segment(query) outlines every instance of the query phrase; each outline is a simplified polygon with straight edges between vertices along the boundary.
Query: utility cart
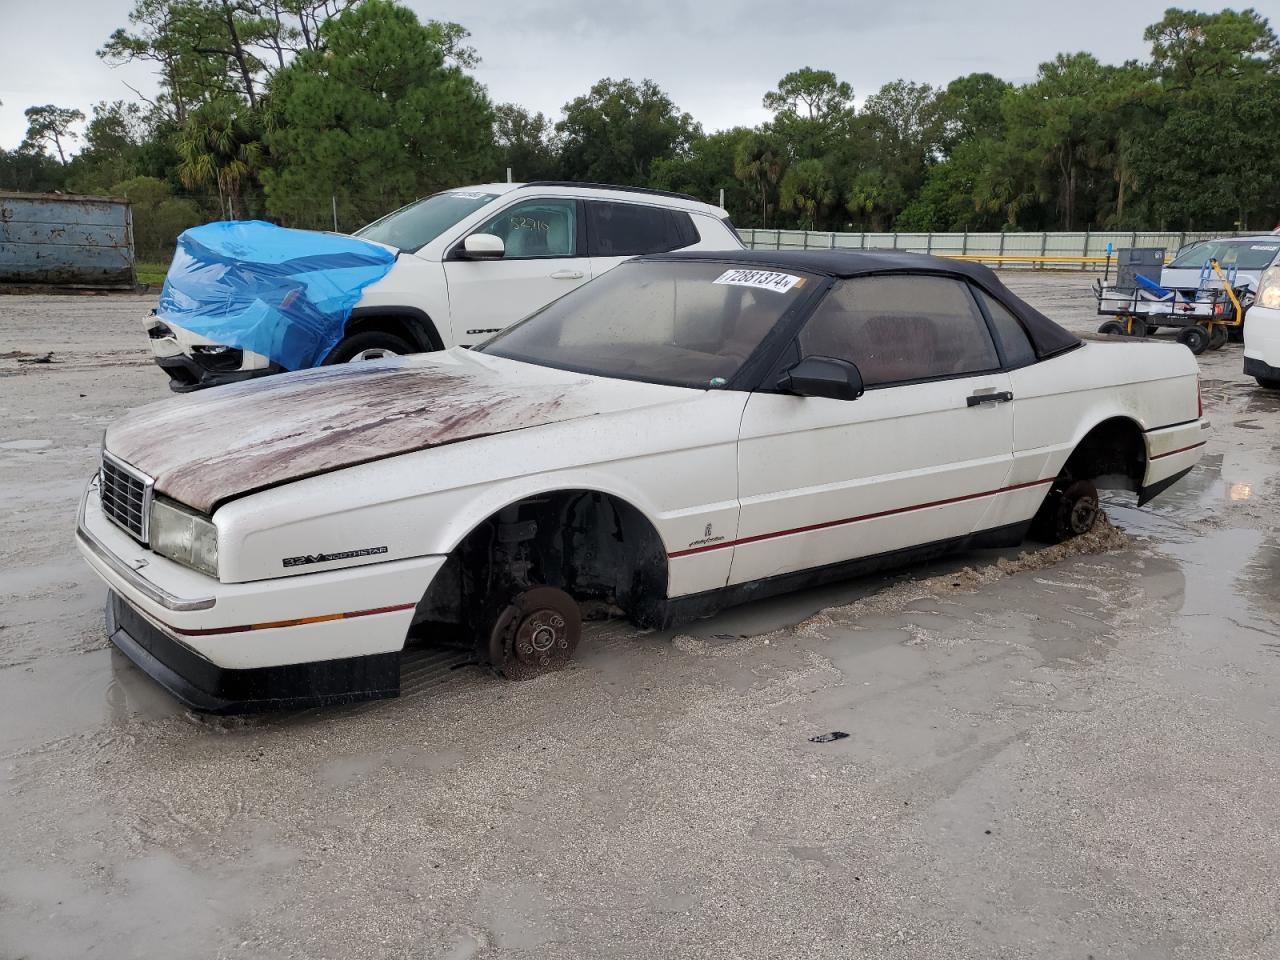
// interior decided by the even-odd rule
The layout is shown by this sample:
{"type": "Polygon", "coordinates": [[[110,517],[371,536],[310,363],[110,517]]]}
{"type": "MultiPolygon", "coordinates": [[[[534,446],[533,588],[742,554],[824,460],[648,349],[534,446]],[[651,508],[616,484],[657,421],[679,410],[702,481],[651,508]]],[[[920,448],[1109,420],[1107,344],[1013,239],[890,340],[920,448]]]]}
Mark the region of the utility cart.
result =
{"type": "Polygon", "coordinates": [[[1164,326],[1178,328],[1177,339],[1197,355],[1208,349],[1217,350],[1227,343],[1230,329],[1242,326],[1244,310],[1235,290],[1235,265],[1225,270],[1215,258],[1203,264],[1196,288],[1170,288],[1160,284],[1160,272],[1164,262],[1164,248],[1132,248],[1118,250],[1116,281],[1109,286],[1107,274],[1093,285],[1099,315],[1111,317],[1099,326],[1098,333],[1114,335],[1147,336],[1164,326]]]}

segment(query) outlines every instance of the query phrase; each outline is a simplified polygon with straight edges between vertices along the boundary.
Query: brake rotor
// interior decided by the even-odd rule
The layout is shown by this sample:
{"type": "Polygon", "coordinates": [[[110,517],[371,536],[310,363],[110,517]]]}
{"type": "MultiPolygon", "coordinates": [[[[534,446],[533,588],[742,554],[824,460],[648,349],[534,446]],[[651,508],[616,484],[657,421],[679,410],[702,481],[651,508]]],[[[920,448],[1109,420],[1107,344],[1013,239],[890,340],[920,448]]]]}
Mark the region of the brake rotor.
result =
{"type": "Polygon", "coordinates": [[[490,664],[510,680],[528,679],[563,668],[574,656],[581,634],[581,616],[577,603],[564,591],[550,587],[535,587],[521,593],[498,615],[490,636],[490,664]]]}

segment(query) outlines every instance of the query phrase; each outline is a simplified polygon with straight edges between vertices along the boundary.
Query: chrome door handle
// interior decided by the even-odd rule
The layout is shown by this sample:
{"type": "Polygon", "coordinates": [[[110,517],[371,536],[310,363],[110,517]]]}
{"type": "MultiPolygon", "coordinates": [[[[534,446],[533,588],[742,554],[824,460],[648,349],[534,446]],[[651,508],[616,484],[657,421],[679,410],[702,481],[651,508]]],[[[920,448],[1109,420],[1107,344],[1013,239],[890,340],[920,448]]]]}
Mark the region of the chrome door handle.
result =
{"type": "Polygon", "coordinates": [[[1009,391],[992,392],[978,392],[971,395],[967,398],[967,405],[971,407],[986,403],[999,403],[1013,401],[1013,393],[1009,391]]]}
{"type": "Polygon", "coordinates": [[[579,270],[573,270],[563,269],[554,272],[549,276],[553,279],[574,280],[582,279],[584,276],[584,272],[579,270]]]}

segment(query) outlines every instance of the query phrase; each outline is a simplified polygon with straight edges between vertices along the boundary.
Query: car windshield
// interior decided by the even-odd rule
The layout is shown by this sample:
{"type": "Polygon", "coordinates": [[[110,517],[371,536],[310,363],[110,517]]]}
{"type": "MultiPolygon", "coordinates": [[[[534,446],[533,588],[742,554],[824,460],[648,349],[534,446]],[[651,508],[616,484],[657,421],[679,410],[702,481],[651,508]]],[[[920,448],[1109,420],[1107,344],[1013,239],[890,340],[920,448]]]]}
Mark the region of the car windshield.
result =
{"type": "Polygon", "coordinates": [[[426,197],[392,212],[357,231],[354,236],[396,247],[403,251],[416,251],[473,212],[493,201],[499,195],[490,193],[462,191],[450,191],[426,197]]]}
{"type": "Polygon", "coordinates": [[[478,347],[486,354],[584,373],[686,387],[715,388],[726,386],[787,310],[813,289],[814,277],[803,273],[701,261],[635,261],[622,265],[556,301],[478,347]]]}
{"type": "Polygon", "coordinates": [[[1233,266],[1241,270],[1259,270],[1268,267],[1280,251],[1280,239],[1260,237],[1246,240],[1213,240],[1202,243],[1180,253],[1170,266],[1174,268],[1200,268],[1211,259],[1217,259],[1223,267],[1233,266]]]}

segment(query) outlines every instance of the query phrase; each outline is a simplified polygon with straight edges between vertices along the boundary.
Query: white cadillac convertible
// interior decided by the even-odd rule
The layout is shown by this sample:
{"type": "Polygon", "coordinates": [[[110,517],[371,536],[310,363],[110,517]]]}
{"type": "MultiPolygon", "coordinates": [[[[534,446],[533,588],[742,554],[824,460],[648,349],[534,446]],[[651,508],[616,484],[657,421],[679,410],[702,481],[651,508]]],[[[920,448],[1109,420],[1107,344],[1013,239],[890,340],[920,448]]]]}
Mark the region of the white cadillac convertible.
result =
{"type": "Polygon", "coordinates": [[[1128,489],[1145,503],[1191,470],[1205,442],[1196,360],[1181,344],[1081,341],[1012,295],[986,267],[909,254],[736,252],[655,255],[634,260],[549,305],[477,348],[309,370],[146,405],[111,426],[79,517],[79,548],[110,588],[106,623],[113,643],[172,693],[200,710],[231,712],[395,696],[406,639],[450,634],[466,637],[498,675],[519,679],[564,666],[578,643],[584,606],[620,608],[637,625],[663,627],[748,599],[968,547],[1017,544],[1030,531],[1056,540],[1088,531],[1098,514],[1097,486],[1128,489]]]}

